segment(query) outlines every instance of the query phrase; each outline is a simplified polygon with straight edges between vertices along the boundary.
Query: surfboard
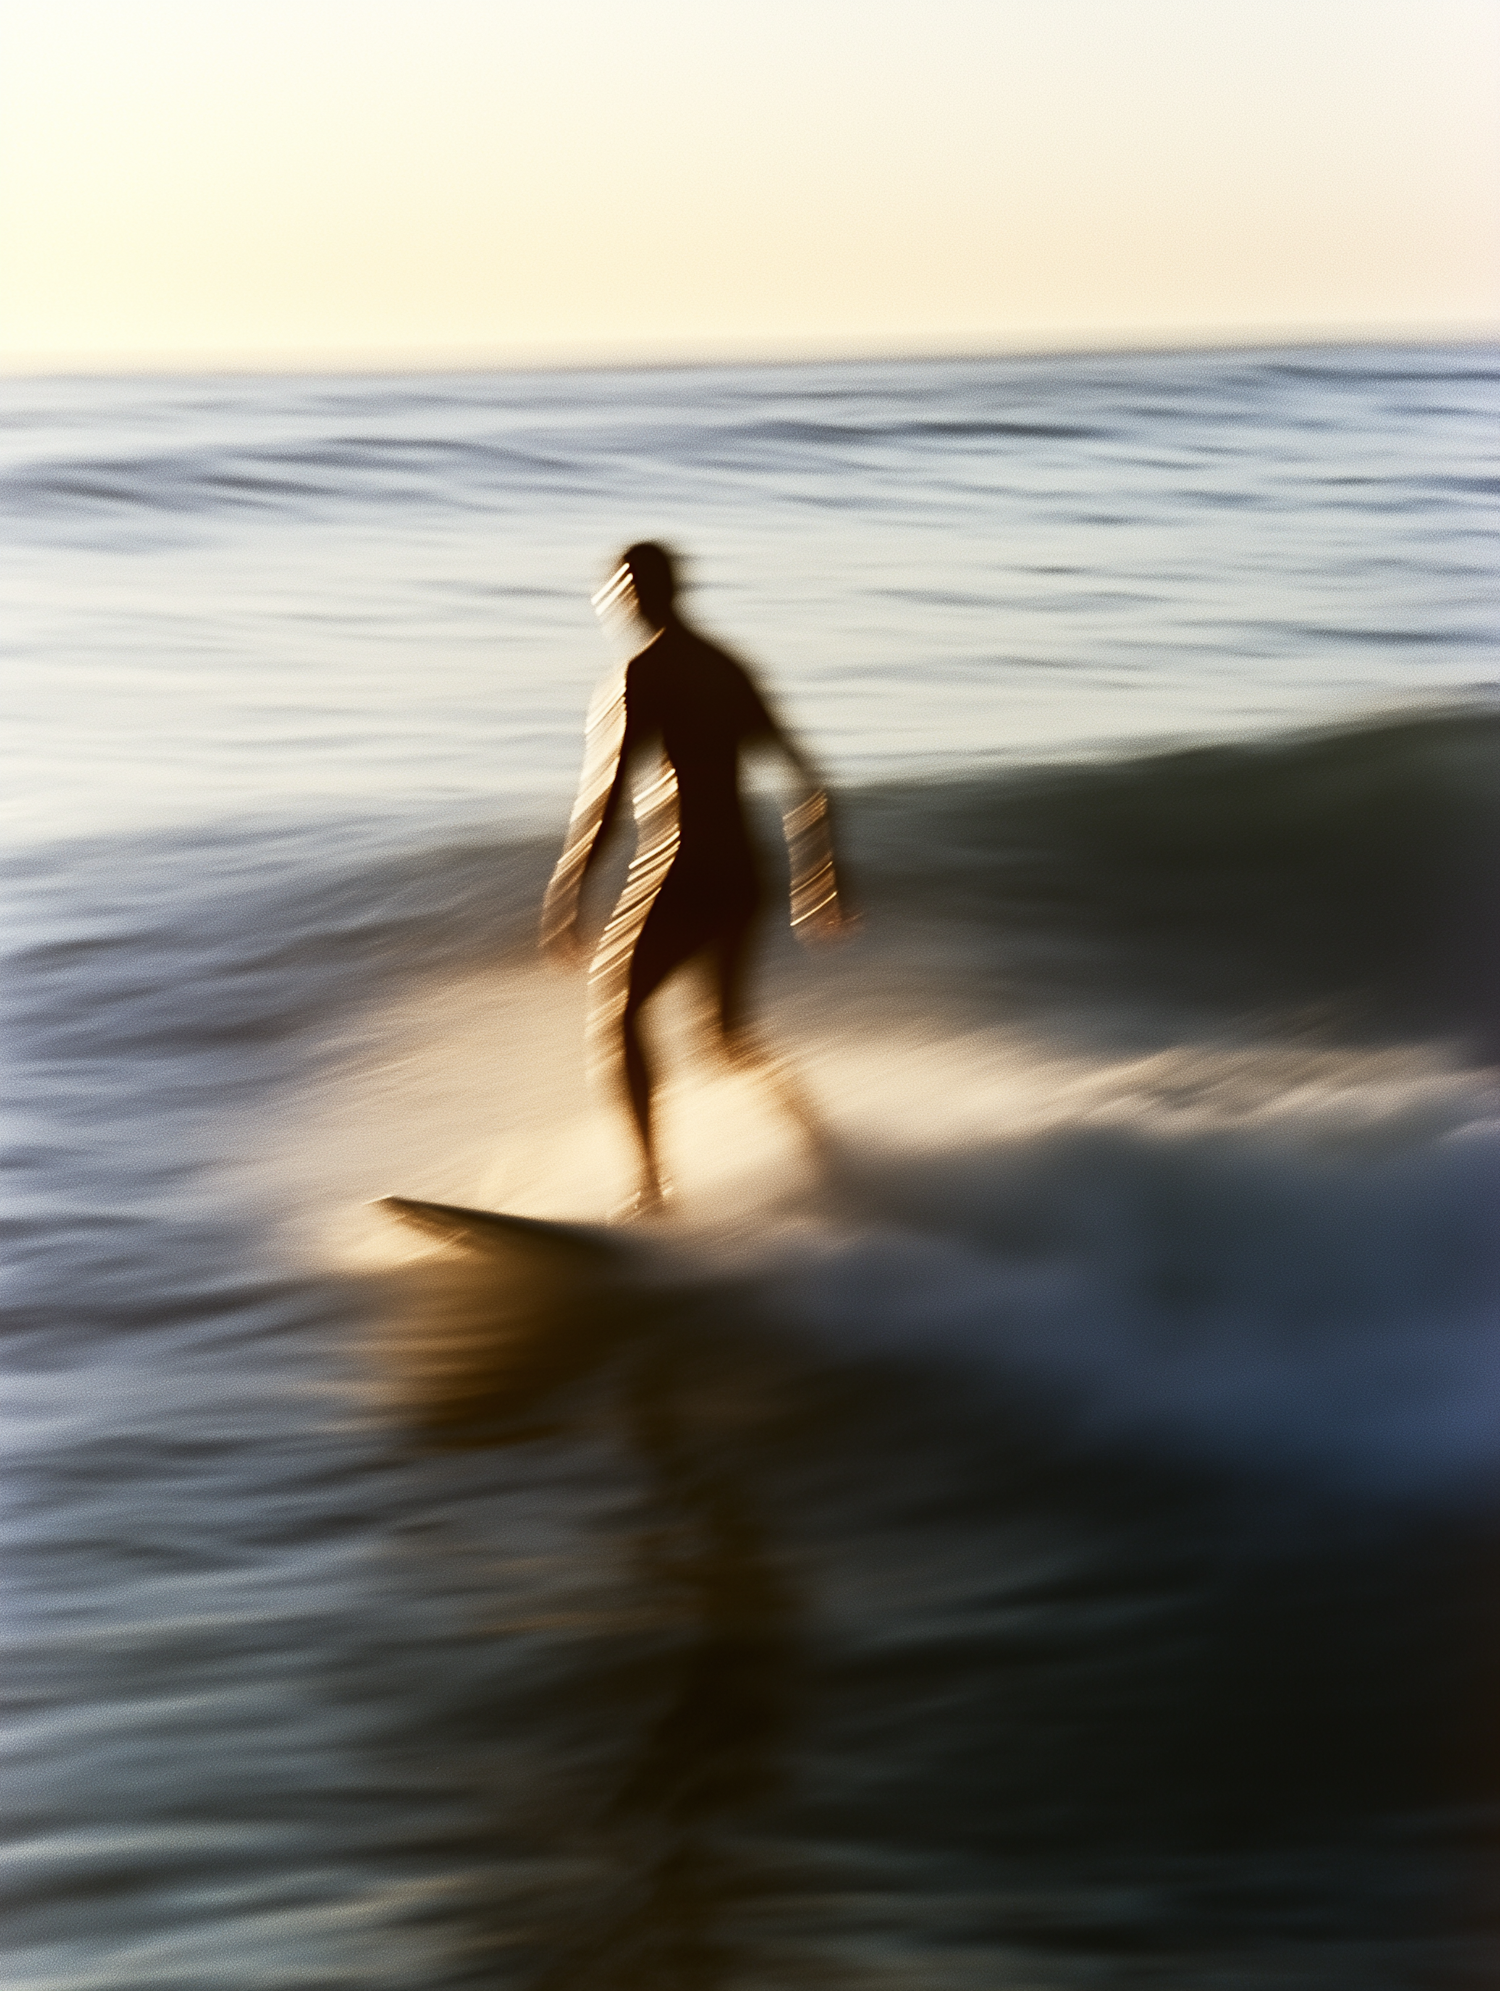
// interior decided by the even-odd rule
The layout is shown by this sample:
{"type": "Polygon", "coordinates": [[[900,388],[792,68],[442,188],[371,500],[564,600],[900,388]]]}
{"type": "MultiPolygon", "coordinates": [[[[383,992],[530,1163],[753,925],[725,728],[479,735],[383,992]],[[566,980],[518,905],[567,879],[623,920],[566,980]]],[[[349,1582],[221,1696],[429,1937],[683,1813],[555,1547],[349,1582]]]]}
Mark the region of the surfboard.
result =
{"type": "Polygon", "coordinates": [[[620,1235],[603,1226],[537,1218],[389,1195],[376,1200],[374,1205],[394,1218],[437,1239],[486,1254],[512,1253],[519,1249],[568,1260],[580,1269],[622,1264],[630,1252],[620,1235]]]}
{"type": "Polygon", "coordinates": [[[604,1226],[559,1221],[388,1195],[370,1206],[444,1247],[391,1272],[378,1344],[384,1369],[395,1387],[395,1400],[432,1438],[462,1444],[510,1442],[551,1432],[554,1403],[607,1368],[653,1317],[651,1260],[638,1243],[604,1226]]]}

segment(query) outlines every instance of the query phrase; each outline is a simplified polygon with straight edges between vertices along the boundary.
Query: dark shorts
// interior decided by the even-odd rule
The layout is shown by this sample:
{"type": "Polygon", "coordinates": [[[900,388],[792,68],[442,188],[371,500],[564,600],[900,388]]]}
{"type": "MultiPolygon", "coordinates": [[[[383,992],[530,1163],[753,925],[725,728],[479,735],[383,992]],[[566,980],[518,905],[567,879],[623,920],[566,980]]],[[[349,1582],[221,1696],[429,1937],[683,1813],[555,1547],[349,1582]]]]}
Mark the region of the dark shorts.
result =
{"type": "Polygon", "coordinates": [[[670,974],[696,956],[710,951],[721,956],[727,965],[742,953],[765,896],[752,863],[710,866],[684,862],[680,855],[669,871],[649,911],[632,954],[629,1001],[639,1004],[670,974]]]}

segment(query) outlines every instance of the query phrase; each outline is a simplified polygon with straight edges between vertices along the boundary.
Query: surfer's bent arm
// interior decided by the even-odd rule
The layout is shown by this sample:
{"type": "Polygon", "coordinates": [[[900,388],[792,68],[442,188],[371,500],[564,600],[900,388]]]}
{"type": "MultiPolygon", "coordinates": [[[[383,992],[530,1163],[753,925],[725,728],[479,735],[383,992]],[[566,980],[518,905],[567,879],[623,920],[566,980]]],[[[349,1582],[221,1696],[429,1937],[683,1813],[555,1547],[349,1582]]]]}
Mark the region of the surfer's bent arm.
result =
{"type": "Polygon", "coordinates": [[[783,827],[789,854],[791,927],[801,939],[822,939],[840,936],[853,924],[841,905],[834,859],[830,803],[822,775],[800,744],[769,714],[772,738],[789,762],[801,788],[801,797],[783,812],[783,827]]]}
{"type": "Polygon", "coordinates": [[[540,943],[543,952],[567,958],[579,952],[576,931],[583,885],[616,819],[626,790],[632,743],[627,722],[624,678],[622,673],[603,688],[590,710],[584,768],[561,855],[549,882],[542,911],[540,943]]]}

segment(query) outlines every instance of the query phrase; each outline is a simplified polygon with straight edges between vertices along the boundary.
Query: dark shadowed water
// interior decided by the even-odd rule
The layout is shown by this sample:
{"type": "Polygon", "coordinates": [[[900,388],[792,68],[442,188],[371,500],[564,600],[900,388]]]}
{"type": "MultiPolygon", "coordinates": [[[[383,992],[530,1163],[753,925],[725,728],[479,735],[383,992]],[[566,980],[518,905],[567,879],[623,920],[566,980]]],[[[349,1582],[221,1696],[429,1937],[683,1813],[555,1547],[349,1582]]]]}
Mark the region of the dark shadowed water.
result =
{"type": "Polygon", "coordinates": [[[442,1986],[1277,1991],[1487,1987],[1500,1972],[1496,1551],[1500,1543],[1500,763],[1496,435],[1500,358],[1469,349],[1168,356],[479,378],[8,383],[3,398],[8,795],[3,1793],[4,1983],[31,1990],[442,1986]],[[605,652],[586,600],[619,543],[651,532],[689,550],[702,620],[753,658],[839,784],[861,937],[824,957],[766,935],[765,1017],[826,1107],[841,1159],[823,1176],[746,1084],[678,1060],[664,1107],[681,1212],[604,1271],[431,1249],[364,1208],[386,1191],[556,1215],[599,1216],[619,1191],[624,1151],[583,1077],[581,989],[535,965],[533,924],[605,652]]]}

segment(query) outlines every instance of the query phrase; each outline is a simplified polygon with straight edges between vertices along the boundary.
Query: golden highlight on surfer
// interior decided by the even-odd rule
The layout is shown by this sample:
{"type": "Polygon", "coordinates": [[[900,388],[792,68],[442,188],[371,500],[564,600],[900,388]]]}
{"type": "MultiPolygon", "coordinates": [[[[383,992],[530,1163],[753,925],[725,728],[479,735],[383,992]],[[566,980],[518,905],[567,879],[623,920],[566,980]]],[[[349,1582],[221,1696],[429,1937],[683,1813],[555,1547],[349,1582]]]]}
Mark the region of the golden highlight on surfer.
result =
{"type": "Polygon", "coordinates": [[[601,688],[590,709],[583,771],[564,846],[545,896],[541,928],[542,951],[562,962],[581,963],[588,955],[578,931],[585,884],[629,800],[637,841],[625,884],[590,962],[589,1027],[592,1063],[622,1085],[640,1153],[640,1181],[631,1212],[659,1211],[666,1193],[652,1112],[653,1074],[640,1024],[643,1007],[668,979],[693,961],[706,963],[713,981],[718,1048],[734,1065],[762,1075],[820,1153],[827,1140],[794,1075],[762,1046],[747,1020],[746,985],[750,947],[766,896],[739,786],[744,758],[749,752],[773,748],[789,763],[799,794],[783,817],[791,868],[791,921],[800,938],[837,938],[849,929],[839,898],[826,787],[803,749],[776,719],[744,665],[691,628],[679,614],[677,565],[666,547],[647,541],[630,546],[592,602],[602,618],[627,615],[647,633],[645,644],[601,688]]]}

